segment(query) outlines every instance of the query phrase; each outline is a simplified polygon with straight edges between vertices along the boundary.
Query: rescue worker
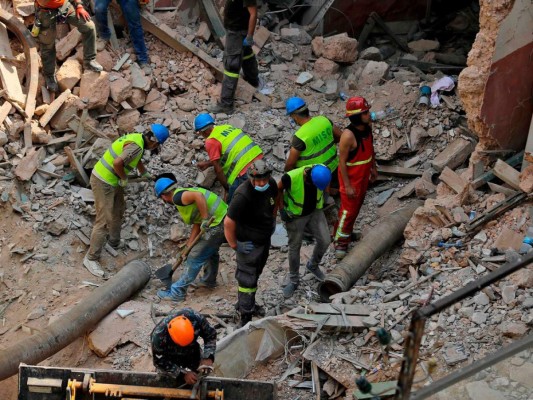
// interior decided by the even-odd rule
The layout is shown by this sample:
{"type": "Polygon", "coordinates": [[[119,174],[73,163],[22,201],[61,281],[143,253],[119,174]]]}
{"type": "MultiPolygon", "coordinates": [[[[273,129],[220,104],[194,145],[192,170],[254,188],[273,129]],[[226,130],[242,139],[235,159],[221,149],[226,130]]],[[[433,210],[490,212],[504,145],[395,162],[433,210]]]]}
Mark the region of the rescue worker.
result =
{"type": "Polygon", "coordinates": [[[275,180],[271,177],[272,169],[264,160],[255,160],[248,170],[248,181],[239,186],[235,192],[233,200],[229,206],[228,213],[224,221],[224,231],[228,243],[236,252],[236,259],[237,263],[236,276],[238,284],[238,302],[236,308],[240,315],[240,325],[243,326],[251,320],[254,314],[264,314],[264,310],[257,306],[255,300],[258,280],[268,259],[271,237],[275,228],[277,207],[276,205],[278,190],[275,180]]]}
{"type": "Polygon", "coordinates": [[[206,265],[205,273],[199,285],[210,288],[215,287],[219,264],[219,248],[225,241],[223,229],[223,220],[227,212],[227,205],[219,196],[212,192],[203,188],[182,188],[173,180],[167,177],[161,177],[155,181],[155,190],[156,196],[162,198],[166,203],[175,205],[181,217],[186,224],[193,226],[186,246],[191,247],[197,236],[203,231],[207,231],[192,248],[185,262],[185,267],[179,279],[171,286],[170,290],[159,290],[156,294],[162,299],[179,303],[184,301],[186,297],[188,286],[195,280],[203,266],[206,265]]]}
{"type": "Polygon", "coordinates": [[[300,127],[294,134],[285,167],[286,172],[302,166],[318,164],[324,164],[329,168],[332,174],[332,181],[330,185],[334,190],[338,189],[337,171],[338,161],[336,143],[339,142],[342,130],[334,125],[329,119],[323,116],[319,116],[311,117],[306,103],[302,98],[296,97],[291,97],[286,102],[286,113],[296,125],[300,127]]]}
{"type": "Polygon", "coordinates": [[[203,371],[207,373],[212,371],[216,348],[217,333],[204,316],[189,308],[184,308],[173,312],[158,323],[151,333],[151,341],[154,365],[159,373],[167,374],[179,379],[189,385],[195,384],[199,378],[197,372],[203,371]],[[197,340],[200,336],[203,340],[204,345],[202,350],[197,340]]]}
{"type": "MultiPolygon", "coordinates": [[[[131,41],[137,57],[137,61],[139,65],[147,74],[151,73],[146,45],[144,37],[144,32],[141,24],[140,13],[140,4],[142,0],[118,0],[128,27],[131,41]]],[[[95,0],[95,18],[97,25],[99,38],[107,42],[110,40],[111,34],[108,24],[108,7],[112,0],[95,0]]]]}
{"type": "Polygon", "coordinates": [[[229,114],[233,112],[234,108],[234,99],[241,68],[242,67],[244,79],[254,87],[259,87],[260,83],[258,72],[258,66],[256,58],[252,48],[254,44],[253,38],[257,20],[257,0],[226,0],[224,11],[224,27],[226,32],[224,54],[224,74],[222,84],[221,97],[220,102],[208,108],[208,111],[212,113],[224,113],[229,114]]]}
{"type": "Polygon", "coordinates": [[[67,23],[77,28],[82,35],[83,51],[83,68],[100,73],[104,69],[96,60],[96,34],[95,25],[91,20],[90,14],[84,7],[82,0],[35,0],[35,18],[34,27],[32,33],[40,44],[40,49],[46,88],[52,92],[57,92],[59,89],[55,74],[56,58],[56,50],[55,46],[56,34],[56,23],[67,23]]]}
{"type": "Polygon", "coordinates": [[[341,205],[335,230],[334,245],[337,259],[342,259],[345,255],[351,239],[353,227],[365,197],[369,183],[377,179],[377,169],[373,144],[370,105],[363,97],[351,97],[346,104],[346,116],[351,122],[342,133],[340,143],[339,174],[341,201],[341,205]]]}
{"type": "Polygon", "coordinates": [[[283,289],[284,298],[291,298],[299,285],[300,251],[305,229],[311,233],[316,242],[311,258],[306,265],[306,269],[310,272],[320,281],[324,281],[324,273],[319,269],[319,264],[330,243],[330,236],[327,221],[323,211],[324,192],[331,180],[331,172],[324,164],[317,164],[297,168],[284,174],[278,184],[279,193],[278,198],[281,218],[285,223],[289,241],[289,275],[290,281],[283,289]]]}
{"type": "Polygon", "coordinates": [[[202,113],[197,116],[194,121],[194,127],[195,131],[205,138],[205,147],[209,157],[209,161],[199,162],[197,165],[200,170],[204,170],[213,165],[217,178],[226,192],[226,200],[229,205],[234,193],[239,185],[247,180],[247,171],[252,162],[263,157],[263,153],[260,147],[247,135],[240,130],[230,125],[222,125],[216,126],[215,121],[211,115],[206,113],[202,113]]]}
{"type": "Polygon", "coordinates": [[[146,149],[150,150],[152,154],[158,152],[159,148],[169,137],[169,130],[161,124],[152,124],[150,133],[146,134],[136,133],[131,133],[121,137],[112,143],[94,167],[90,178],[90,182],[95,201],[96,217],[91,236],[89,251],[84,258],[83,264],[93,275],[101,277],[105,274],[98,261],[109,234],[108,241],[111,247],[118,248],[121,243],[120,237],[122,220],[125,209],[124,190],[128,182],[128,175],[135,167],[143,177],[150,178],[150,176],[141,160],[146,149]]]}

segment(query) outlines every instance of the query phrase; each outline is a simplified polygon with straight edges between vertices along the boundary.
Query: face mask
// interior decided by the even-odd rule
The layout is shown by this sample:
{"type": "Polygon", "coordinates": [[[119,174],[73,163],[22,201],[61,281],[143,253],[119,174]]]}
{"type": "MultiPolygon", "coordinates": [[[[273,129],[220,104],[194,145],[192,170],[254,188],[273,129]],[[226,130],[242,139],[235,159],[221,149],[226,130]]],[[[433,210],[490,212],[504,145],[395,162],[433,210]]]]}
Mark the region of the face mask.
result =
{"type": "Polygon", "coordinates": [[[262,192],[266,191],[269,187],[269,183],[265,184],[267,185],[261,186],[254,186],[254,189],[260,192],[262,192]]]}
{"type": "Polygon", "coordinates": [[[296,123],[293,118],[289,118],[289,121],[292,128],[295,128],[296,127],[296,123]]]}

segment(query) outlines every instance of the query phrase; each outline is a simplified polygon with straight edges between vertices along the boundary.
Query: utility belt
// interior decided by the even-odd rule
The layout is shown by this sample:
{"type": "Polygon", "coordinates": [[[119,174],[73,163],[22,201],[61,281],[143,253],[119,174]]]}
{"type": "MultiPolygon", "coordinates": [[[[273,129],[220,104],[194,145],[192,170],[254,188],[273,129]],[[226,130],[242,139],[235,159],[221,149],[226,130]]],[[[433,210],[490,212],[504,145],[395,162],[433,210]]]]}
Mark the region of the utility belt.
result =
{"type": "Polygon", "coordinates": [[[69,1],[67,0],[61,7],[55,8],[49,8],[40,6],[36,1],[34,4],[35,10],[35,14],[36,20],[38,17],[38,13],[41,11],[49,13],[55,13],[56,21],[58,23],[65,23],[67,18],[69,14],[69,1]]]}

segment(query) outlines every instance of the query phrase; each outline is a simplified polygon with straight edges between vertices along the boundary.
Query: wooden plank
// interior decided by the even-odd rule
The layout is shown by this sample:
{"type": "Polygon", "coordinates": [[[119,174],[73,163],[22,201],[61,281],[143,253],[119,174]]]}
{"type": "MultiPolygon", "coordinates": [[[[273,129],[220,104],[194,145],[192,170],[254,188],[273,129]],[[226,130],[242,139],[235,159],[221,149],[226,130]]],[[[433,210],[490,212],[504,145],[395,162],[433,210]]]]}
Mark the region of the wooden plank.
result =
{"type": "Polygon", "coordinates": [[[494,175],[511,186],[513,188],[521,191],[519,184],[520,182],[520,173],[512,167],[503,161],[498,159],[493,169],[494,175]]]}
{"type": "Polygon", "coordinates": [[[347,324],[345,322],[342,315],[330,315],[328,316],[324,314],[288,314],[292,317],[309,321],[320,323],[326,318],[327,318],[323,326],[324,328],[335,329],[341,331],[362,331],[366,328],[361,319],[357,316],[350,315],[346,316],[347,324]]]}
{"type": "MultiPolygon", "coordinates": [[[[25,104],[25,96],[22,90],[18,76],[16,67],[11,63],[6,61],[0,60],[0,77],[2,84],[2,86],[6,91],[9,97],[23,105],[25,104]]],[[[0,23],[0,56],[4,56],[10,58],[14,57],[11,49],[6,27],[3,23],[0,23]]]]}
{"type": "Polygon", "coordinates": [[[113,20],[110,12],[108,9],[107,16],[108,26],[111,34],[110,38],[110,42],[113,50],[118,50],[119,48],[119,44],[115,30],[113,20]]]}
{"type": "Polygon", "coordinates": [[[221,48],[224,49],[224,42],[223,38],[225,37],[226,33],[223,22],[214,0],[201,0],[201,6],[207,17],[207,23],[215,39],[221,48]]]}
{"type": "MultiPolygon", "coordinates": [[[[324,303],[313,303],[309,304],[309,308],[316,314],[326,314],[339,315],[342,313],[330,304],[324,303]]],[[[370,314],[368,308],[358,305],[353,305],[337,304],[334,306],[343,310],[345,314],[350,315],[361,315],[366,316],[370,314]]]]}
{"type": "Polygon", "coordinates": [[[129,59],[130,55],[129,53],[125,53],[117,62],[113,67],[112,70],[117,72],[121,69],[125,62],[129,59]]]}
{"type": "Polygon", "coordinates": [[[50,104],[45,114],[43,114],[39,120],[40,126],[44,127],[48,124],[53,117],[65,102],[72,92],[67,88],[65,91],[50,104]]]}
{"type": "MultiPolygon", "coordinates": [[[[202,50],[190,42],[166,25],[162,23],[154,16],[143,10],[141,17],[141,21],[144,29],[158,38],[170,47],[181,52],[190,52],[214,69],[216,78],[221,82],[223,78],[223,68],[222,64],[202,50]]],[[[238,85],[238,89],[244,90],[251,93],[255,98],[264,103],[270,105],[270,99],[266,96],[256,90],[257,89],[240,77],[238,85]]]]}
{"type": "Polygon", "coordinates": [[[0,107],[0,126],[1,126],[8,115],[12,107],[10,103],[6,101],[5,101],[3,105],[1,106],[0,107]]]}
{"type": "MultiPolygon", "coordinates": [[[[476,189],[482,186],[486,183],[492,180],[495,176],[492,169],[477,178],[472,182],[472,188],[476,189]]],[[[522,161],[524,157],[524,151],[521,152],[505,160],[506,164],[512,167],[519,165],[522,161]]]]}
{"type": "Polygon", "coordinates": [[[64,143],[73,141],[76,136],[75,134],[69,134],[61,137],[55,138],[51,140],[47,143],[44,145],[47,146],[54,145],[64,143]]]}
{"type": "Polygon", "coordinates": [[[505,187],[501,185],[496,184],[492,182],[488,182],[489,187],[493,192],[505,194],[503,195],[508,196],[512,196],[517,194],[517,191],[510,188],[505,187]]]}
{"type": "Polygon", "coordinates": [[[42,160],[45,156],[45,152],[43,148],[35,149],[37,148],[30,148],[27,152],[25,157],[20,161],[15,170],[15,175],[19,180],[26,181],[30,179],[40,165],[42,160]]]}
{"type": "Polygon", "coordinates": [[[417,177],[422,176],[422,172],[418,171],[413,168],[407,168],[396,166],[379,165],[378,168],[378,173],[384,175],[396,176],[401,177],[417,177]]]}
{"type": "Polygon", "coordinates": [[[314,391],[316,400],[320,400],[321,398],[321,387],[319,375],[318,368],[317,364],[313,361],[311,361],[311,367],[312,379],[314,386],[314,391]]]}
{"type": "Polygon", "coordinates": [[[260,26],[255,30],[254,37],[254,44],[253,49],[255,54],[258,54],[270,37],[271,32],[266,28],[262,26],[260,26]]]}
{"type": "Polygon", "coordinates": [[[88,116],[88,109],[84,107],[80,121],[80,124],[78,124],[77,136],[76,137],[75,148],[78,149],[81,143],[83,137],[84,131],[84,125],[86,120],[88,116]]]}
{"type": "Polygon", "coordinates": [[[77,173],[86,186],[89,186],[89,178],[86,173],[85,171],[73,153],[72,149],[68,146],[67,145],[64,149],[71,166],[77,173]]]}
{"type": "Polygon", "coordinates": [[[445,167],[441,174],[439,178],[442,182],[446,183],[449,187],[457,193],[461,193],[464,189],[468,182],[448,167],[445,167]]]}
{"type": "MultiPolygon", "coordinates": [[[[90,133],[92,135],[102,138],[110,140],[111,139],[98,130],[94,128],[86,123],[83,124],[84,129],[90,133]]],[[[77,132],[79,127],[80,122],[80,118],[78,116],[74,115],[70,120],[69,118],[68,124],[69,128],[75,132],[77,132]]]]}

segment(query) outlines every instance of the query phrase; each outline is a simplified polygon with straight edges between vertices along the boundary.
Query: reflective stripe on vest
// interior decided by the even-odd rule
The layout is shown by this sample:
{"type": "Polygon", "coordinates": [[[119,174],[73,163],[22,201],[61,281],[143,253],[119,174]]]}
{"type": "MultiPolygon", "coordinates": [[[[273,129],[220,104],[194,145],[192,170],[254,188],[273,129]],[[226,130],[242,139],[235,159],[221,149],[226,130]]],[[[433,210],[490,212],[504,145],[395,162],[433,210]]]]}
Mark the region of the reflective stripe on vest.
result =
{"type": "Polygon", "coordinates": [[[368,159],[351,163],[347,162],[346,165],[349,166],[354,166],[367,164],[371,162],[373,158],[373,156],[370,156],[368,159]]]}
{"type": "MultiPolygon", "coordinates": [[[[221,197],[210,191],[202,188],[179,188],[174,191],[173,196],[180,192],[184,192],[186,191],[202,193],[207,203],[208,213],[209,217],[215,217],[213,222],[211,223],[210,227],[218,226],[226,215],[228,207],[221,197]]],[[[202,220],[197,206],[195,202],[184,206],[175,205],[185,223],[190,225],[195,224],[200,224],[202,220]]]]}
{"type": "Polygon", "coordinates": [[[129,143],[134,143],[142,149],[141,153],[127,165],[124,165],[124,170],[126,174],[132,171],[137,165],[142,158],[144,151],[144,140],[141,133],[132,133],[121,137],[112,143],[112,144],[106,151],[94,167],[93,173],[102,180],[110,185],[115,187],[118,186],[119,178],[114,169],[113,164],[116,159],[123,153],[124,146],[129,143]]]}
{"type": "MultiPolygon", "coordinates": [[[[291,179],[291,186],[289,189],[285,188],[284,193],[284,205],[288,215],[292,217],[296,217],[301,215],[303,211],[304,201],[305,197],[304,172],[306,168],[312,168],[313,164],[308,166],[302,167],[287,172],[291,179]]],[[[323,205],[323,191],[317,189],[317,198],[316,209],[322,209],[323,205]]]]}
{"type": "Polygon", "coordinates": [[[229,125],[222,125],[220,126],[215,126],[208,139],[214,139],[221,143],[221,154],[220,163],[229,185],[231,185],[240,174],[243,169],[259,155],[262,154],[261,148],[247,135],[240,130],[229,125]]]}
{"type": "Polygon", "coordinates": [[[257,292],[257,287],[255,288],[247,288],[239,286],[238,287],[238,292],[245,293],[253,293],[257,292]]]}
{"type": "Polygon", "coordinates": [[[338,167],[338,159],[336,146],[334,141],[332,124],[325,116],[318,116],[312,118],[297,130],[295,136],[304,142],[306,147],[296,162],[296,166],[299,167],[315,164],[325,164],[332,172],[338,167]]]}

